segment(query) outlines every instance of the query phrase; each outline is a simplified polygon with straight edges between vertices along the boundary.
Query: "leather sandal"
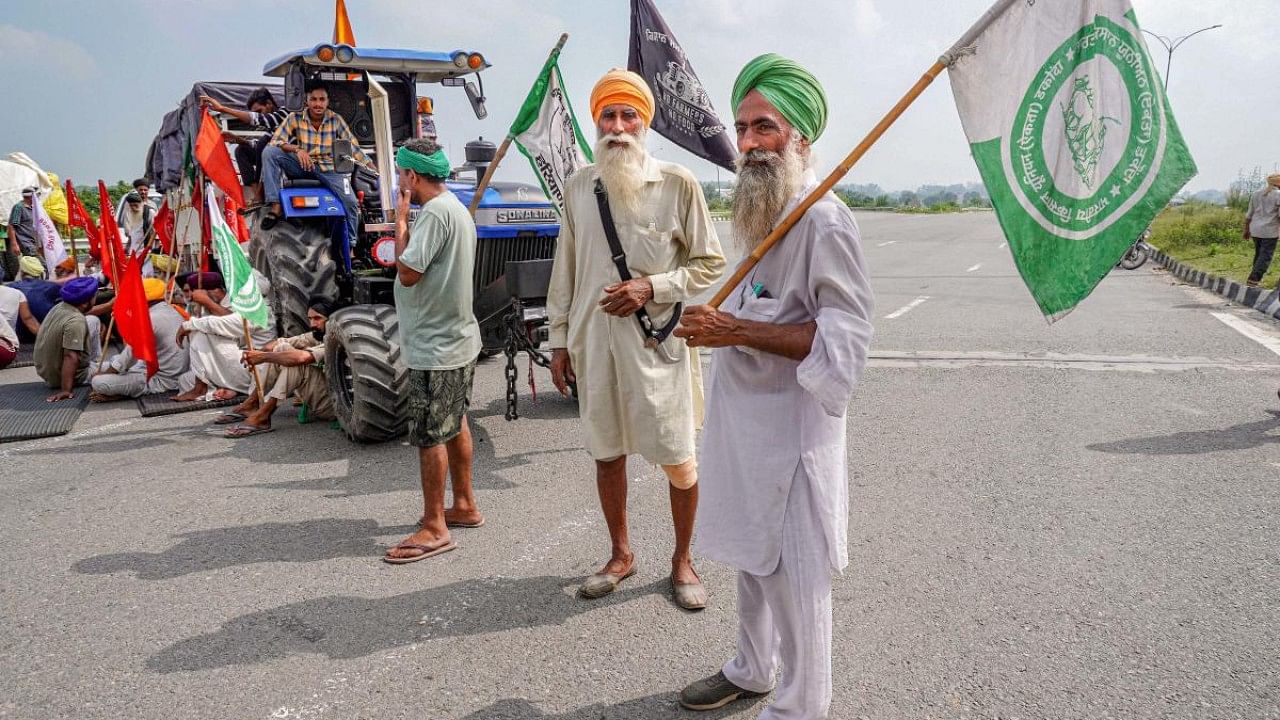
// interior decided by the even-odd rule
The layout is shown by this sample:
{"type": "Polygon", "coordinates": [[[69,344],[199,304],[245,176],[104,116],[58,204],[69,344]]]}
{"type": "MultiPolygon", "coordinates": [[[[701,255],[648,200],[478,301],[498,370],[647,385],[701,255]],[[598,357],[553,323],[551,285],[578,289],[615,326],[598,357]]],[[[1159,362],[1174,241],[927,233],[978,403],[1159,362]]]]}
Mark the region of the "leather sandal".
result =
{"type": "Polygon", "coordinates": [[[619,575],[611,573],[596,573],[590,576],[583,582],[578,591],[579,596],[585,599],[595,599],[610,594],[615,591],[621,582],[635,574],[637,570],[637,564],[633,562],[630,568],[625,574],[619,575]]]}

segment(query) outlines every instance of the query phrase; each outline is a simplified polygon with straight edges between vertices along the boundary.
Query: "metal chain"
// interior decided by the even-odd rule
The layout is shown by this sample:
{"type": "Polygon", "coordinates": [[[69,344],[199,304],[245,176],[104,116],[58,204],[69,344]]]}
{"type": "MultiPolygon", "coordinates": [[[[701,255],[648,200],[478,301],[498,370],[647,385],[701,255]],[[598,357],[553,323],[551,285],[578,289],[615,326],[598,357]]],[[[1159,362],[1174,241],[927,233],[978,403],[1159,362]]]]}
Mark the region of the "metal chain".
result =
{"type": "Polygon", "coordinates": [[[506,357],[505,375],[506,379],[506,403],[505,420],[510,421],[518,419],[518,396],[516,388],[517,372],[515,361],[517,353],[517,339],[516,324],[518,315],[513,313],[508,315],[504,353],[506,357]]]}
{"type": "Polygon", "coordinates": [[[552,361],[549,355],[537,349],[531,336],[536,326],[520,322],[523,308],[519,300],[515,299],[512,304],[512,308],[506,317],[506,340],[504,350],[506,357],[505,375],[506,379],[506,420],[511,421],[519,418],[518,409],[518,394],[516,388],[518,373],[515,362],[518,353],[523,352],[527,354],[531,363],[529,379],[531,390],[534,386],[533,381],[532,364],[549,370],[552,361]]]}

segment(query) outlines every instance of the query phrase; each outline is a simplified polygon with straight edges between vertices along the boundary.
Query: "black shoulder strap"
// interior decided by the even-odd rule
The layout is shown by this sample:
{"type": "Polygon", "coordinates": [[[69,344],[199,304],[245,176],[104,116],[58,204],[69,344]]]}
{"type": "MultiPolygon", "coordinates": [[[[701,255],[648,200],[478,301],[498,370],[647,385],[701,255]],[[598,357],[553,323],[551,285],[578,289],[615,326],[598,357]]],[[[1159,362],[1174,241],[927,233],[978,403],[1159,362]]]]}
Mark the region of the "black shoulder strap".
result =
{"type": "MultiPolygon", "coordinates": [[[[607,192],[601,180],[597,179],[595,183],[595,193],[602,223],[612,260],[622,281],[634,279],[627,265],[626,256],[619,239],[608,201],[607,192]]],[[[646,339],[646,345],[652,347],[664,341],[678,325],[682,310],[682,303],[676,303],[670,319],[664,327],[656,328],[643,305],[634,314],[640,326],[642,334],[646,339]]]]}

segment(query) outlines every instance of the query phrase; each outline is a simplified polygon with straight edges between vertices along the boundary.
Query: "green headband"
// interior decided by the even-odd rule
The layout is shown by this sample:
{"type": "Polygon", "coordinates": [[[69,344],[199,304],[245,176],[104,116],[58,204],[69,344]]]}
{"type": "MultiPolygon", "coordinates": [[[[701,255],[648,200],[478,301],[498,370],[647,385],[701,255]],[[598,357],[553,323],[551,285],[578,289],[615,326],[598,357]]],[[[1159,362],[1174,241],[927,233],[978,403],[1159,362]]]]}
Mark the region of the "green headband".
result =
{"type": "Polygon", "coordinates": [[[815,142],[822,135],[827,123],[828,103],[824,91],[814,76],[794,61],[773,53],[769,53],[757,57],[749,62],[739,74],[732,91],[732,105],[735,112],[747,94],[754,88],[771,104],[810,142],[815,142]]]}
{"type": "Polygon", "coordinates": [[[411,150],[406,146],[402,146],[396,151],[395,162],[398,167],[414,171],[419,174],[433,178],[442,179],[448,178],[451,171],[451,166],[442,148],[428,156],[411,150]]]}

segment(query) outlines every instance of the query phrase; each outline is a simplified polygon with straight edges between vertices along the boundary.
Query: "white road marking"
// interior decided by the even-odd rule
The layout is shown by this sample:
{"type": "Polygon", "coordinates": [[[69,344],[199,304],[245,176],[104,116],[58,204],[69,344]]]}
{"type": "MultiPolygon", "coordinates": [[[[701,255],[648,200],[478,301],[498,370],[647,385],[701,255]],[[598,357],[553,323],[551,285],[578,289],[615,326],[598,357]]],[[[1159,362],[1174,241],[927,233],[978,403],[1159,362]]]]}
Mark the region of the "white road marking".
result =
{"type": "Polygon", "coordinates": [[[931,368],[954,369],[974,367],[1012,367],[1153,373],[1210,369],[1249,372],[1263,372],[1274,373],[1280,371],[1280,364],[1251,362],[1232,358],[1222,359],[1198,357],[1171,358],[1148,356],[1110,356],[1079,354],[944,351],[876,351],[869,354],[868,363],[871,367],[894,368],[931,368]]]}
{"type": "Polygon", "coordinates": [[[929,296],[919,296],[911,302],[886,316],[885,319],[894,319],[899,318],[930,299],[929,296]]]}
{"type": "Polygon", "coordinates": [[[1007,247],[1007,242],[1002,242],[998,247],[998,249],[1003,249],[1007,247]]]}
{"type": "Polygon", "coordinates": [[[980,263],[974,265],[966,270],[967,274],[975,271],[981,268],[982,265],[980,263]]]}
{"type": "Polygon", "coordinates": [[[898,241],[889,241],[878,244],[877,247],[883,247],[894,244],[898,241]]]}
{"type": "Polygon", "coordinates": [[[1257,326],[1233,314],[1214,312],[1211,315],[1246,337],[1254,341],[1276,354],[1280,356],[1280,337],[1265,332],[1257,326]]]}

